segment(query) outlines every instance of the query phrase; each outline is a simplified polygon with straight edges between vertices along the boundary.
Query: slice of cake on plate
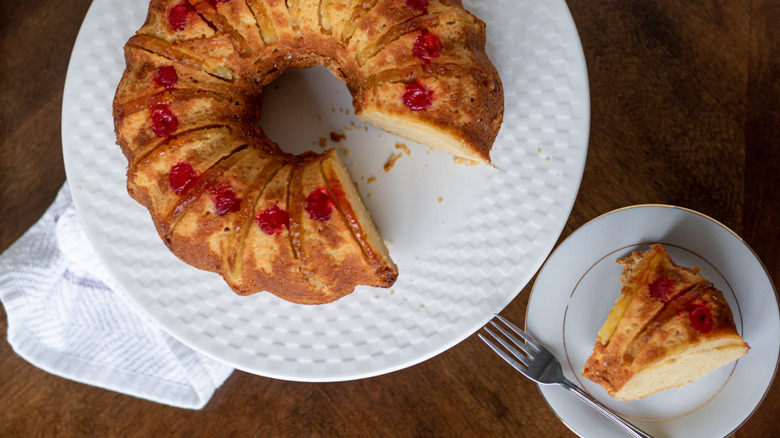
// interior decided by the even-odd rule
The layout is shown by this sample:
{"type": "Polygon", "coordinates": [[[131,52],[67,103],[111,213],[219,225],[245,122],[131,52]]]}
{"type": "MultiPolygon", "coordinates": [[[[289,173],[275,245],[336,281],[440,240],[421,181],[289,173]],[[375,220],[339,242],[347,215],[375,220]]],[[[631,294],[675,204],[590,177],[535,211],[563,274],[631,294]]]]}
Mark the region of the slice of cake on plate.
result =
{"type": "Polygon", "coordinates": [[[617,261],[626,268],[621,276],[622,290],[598,334],[594,348],[582,371],[583,376],[601,385],[610,395],[619,400],[635,400],[669,389],[687,385],[712,371],[737,359],[748,352],[749,347],[737,332],[731,310],[722,293],[698,273],[700,268],[690,269],[676,265],[662,245],[656,244],[646,251],[634,253],[617,261]]]}

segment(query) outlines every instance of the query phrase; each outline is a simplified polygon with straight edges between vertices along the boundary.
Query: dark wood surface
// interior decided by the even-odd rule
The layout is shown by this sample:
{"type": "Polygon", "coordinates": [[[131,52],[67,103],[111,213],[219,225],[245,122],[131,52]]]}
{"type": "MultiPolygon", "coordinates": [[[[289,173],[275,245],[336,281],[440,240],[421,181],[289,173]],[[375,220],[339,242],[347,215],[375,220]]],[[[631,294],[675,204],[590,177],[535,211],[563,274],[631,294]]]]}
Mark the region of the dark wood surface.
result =
{"type": "MultiPolygon", "coordinates": [[[[570,0],[568,4],[581,37],[588,66],[592,105],[592,118],[588,158],[580,191],[561,238],[587,221],[615,208],[641,203],[664,203],[688,207],[717,219],[741,235],[762,259],[776,285],[780,284],[780,103],[780,4],[775,0],[678,1],[570,0]]],[[[342,383],[314,384],[278,381],[236,371],[201,412],[164,406],[52,376],[17,357],[4,338],[0,343],[0,436],[488,436],[553,437],[574,436],[546,405],[536,387],[501,362],[474,335],[452,349],[414,367],[375,378],[342,383]]],[[[70,52],[90,1],[2,1],[0,20],[0,250],[4,250],[41,216],[65,179],[60,138],[61,99],[70,52]]],[[[762,405],[734,436],[742,437],[780,436],[780,384],[776,378],[762,405]]],[[[522,323],[530,290],[528,286],[501,314],[522,323]]],[[[0,309],[0,334],[7,334],[6,312],[0,309]]]]}

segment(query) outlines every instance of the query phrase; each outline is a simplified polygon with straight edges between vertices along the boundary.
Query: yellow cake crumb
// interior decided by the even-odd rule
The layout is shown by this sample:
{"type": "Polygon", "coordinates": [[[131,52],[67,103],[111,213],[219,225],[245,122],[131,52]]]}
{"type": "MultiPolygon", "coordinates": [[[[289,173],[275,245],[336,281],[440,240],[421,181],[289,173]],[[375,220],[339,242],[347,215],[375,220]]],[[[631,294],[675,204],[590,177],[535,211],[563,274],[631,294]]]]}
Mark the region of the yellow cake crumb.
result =
{"type": "Polygon", "coordinates": [[[402,143],[396,143],[395,148],[403,151],[408,155],[412,154],[411,153],[410,149],[408,148],[406,144],[402,143]]]}
{"type": "Polygon", "coordinates": [[[478,165],[479,163],[473,160],[466,159],[466,158],[454,156],[453,159],[454,163],[459,165],[474,166],[478,165]]]}
{"type": "Polygon", "coordinates": [[[402,155],[401,153],[396,153],[398,154],[392,154],[384,165],[384,171],[387,172],[394,167],[394,166],[397,161],[402,155]]]}

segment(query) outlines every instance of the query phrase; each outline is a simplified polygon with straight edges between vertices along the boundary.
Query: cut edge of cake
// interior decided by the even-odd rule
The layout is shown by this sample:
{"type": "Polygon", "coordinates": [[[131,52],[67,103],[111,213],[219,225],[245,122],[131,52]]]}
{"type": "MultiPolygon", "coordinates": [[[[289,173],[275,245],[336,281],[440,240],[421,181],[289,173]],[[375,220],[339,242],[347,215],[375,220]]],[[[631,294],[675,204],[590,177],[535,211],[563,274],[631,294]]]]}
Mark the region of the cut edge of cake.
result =
{"type": "Polygon", "coordinates": [[[600,385],[615,399],[625,401],[640,399],[669,389],[682,387],[737,359],[747,353],[750,348],[736,330],[731,310],[722,293],[698,273],[700,268],[690,269],[676,265],[661,244],[655,244],[648,251],[634,253],[617,261],[625,267],[620,279],[624,287],[599,332],[593,351],[581,371],[582,376],[600,385]]]}

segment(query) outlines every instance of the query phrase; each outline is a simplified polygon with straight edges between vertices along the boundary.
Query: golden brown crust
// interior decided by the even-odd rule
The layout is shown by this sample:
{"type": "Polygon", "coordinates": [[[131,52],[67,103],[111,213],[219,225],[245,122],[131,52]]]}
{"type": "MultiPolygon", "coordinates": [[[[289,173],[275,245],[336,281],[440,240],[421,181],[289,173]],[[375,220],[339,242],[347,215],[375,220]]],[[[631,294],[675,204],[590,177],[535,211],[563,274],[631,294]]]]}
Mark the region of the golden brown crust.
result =
{"type": "Polygon", "coordinates": [[[358,201],[359,195],[353,185],[349,184],[350,179],[334,150],[331,149],[325,152],[325,159],[320,161],[320,169],[328,192],[353,239],[357,242],[365,257],[366,262],[375,273],[371,286],[386,287],[394,283],[398,275],[398,271],[382,242],[378,241],[379,233],[372,222],[368,217],[368,213],[358,201]]]}
{"type": "MultiPolygon", "coordinates": [[[[612,396],[621,399],[632,399],[636,397],[623,395],[620,391],[636,376],[666,359],[676,355],[684,355],[686,351],[710,342],[730,341],[729,345],[747,350],[747,346],[736,331],[731,311],[721,292],[698,273],[698,269],[689,269],[675,265],[662,245],[656,244],[647,251],[634,253],[618,261],[625,269],[621,279],[624,286],[620,298],[611,312],[602,330],[591,354],[582,371],[583,376],[601,385],[612,396]],[[614,311],[619,306],[625,307],[624,311],[614,311]],[[613,324],[612,318],[618,318],[617,324],[613,324]]],[[[642,397],[666,388],[655,388],[651,386],[642,397]]],[[[670,364],[668,373],[673,374],[674,364],[670,364]]],[[[679,383],[687,384],[697,376],[679,383]]]]}
{"type": "Polygon", "coordinates": [[[243,295],[266,290],[293,302],[312,304],[330,302],[352,291],[357,284],[386,287],[397,279],[397,270],[358,196],[346,172],[325,172],[342,166],[333,152],[292,157],[266,138],[256,123],[260,116],[261,88],[289,69],[323,65],[345,82],[353,95],[356,113],[371,107],[401,124],[409,121],[429,127],[452,146],[444,150],[486,162],[503,115],[503,96],[499,77],[484,52],[486,26],[455,1],[432,0],[422,10],[394,0],[255,0],[220,2],[201,0],[151,0],[146,22],[125,46],[126,69],[114,97],[113,112],[117,141],[128,160],[128,192],[149,209],[157,230],[174,253],[193,266],[220,273],[236,292],[243,295]],[[412,111],[403,104],[404,84],[424,81],[434,92],[434,103],[424,111],[412,111]],[[313,220],[306,211],[306,197],[321,187],[331,198],[334,213],[329,221],[313,220]],[[424,61],[413,54],[420,34],[435,34],[441,43],[440,53],[424,61]],[[233,209],[220,213],[213,190],[229,186],[241,203],[233,209]],[[271,229],[257,217],[273,207],[290,216],[283,226],[271,229]],[[175,165],[191,179],[191,185],[173,190],[175,165]]]}

